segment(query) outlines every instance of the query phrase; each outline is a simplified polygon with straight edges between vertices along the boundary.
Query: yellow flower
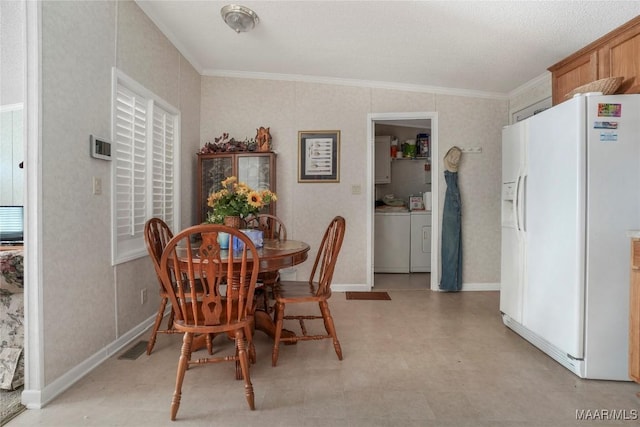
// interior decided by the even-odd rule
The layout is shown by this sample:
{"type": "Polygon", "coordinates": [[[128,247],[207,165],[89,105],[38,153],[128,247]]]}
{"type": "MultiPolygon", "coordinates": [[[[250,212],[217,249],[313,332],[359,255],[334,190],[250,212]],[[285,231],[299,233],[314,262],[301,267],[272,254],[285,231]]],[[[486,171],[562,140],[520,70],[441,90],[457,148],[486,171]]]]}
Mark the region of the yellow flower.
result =
{"type": "Polygon", "coordinates": [[[250,191],[247,195],[247,200],[249,205],[255,208],[261,208],[263,205],[262,198],[261,194],[256,191],[250,191]]]}
{"type": "Polygon", "coordinates": [[[217,201],[218,200],[219,200],[221,196],[219,192],[215,192],[210,194],[207,200],[207,205],[211,207],[213,207],[217,201]]]}
{"type": "Polygon", "coordinates": [[[221,185],[226,188],[230,185],[235,183],[237,181],[237,177],[233,176],[230,176],[221,182],[221,185]]]}
{"type": "Polygon", "coordinates": [[[251,189],[244,183],[238,183],[235,188],[236,193],[240,195],[244,195],[249,193],[251,189]]]}
{"type": "Polygon", "coordinates": [[[268,190],[263,190],[262,194],[262,198],[265,199],[270,202],[273,201],[277,201],[277,197],[276,194],[267,189],[268,190]]]}
{"type": "Polygon", "coordinates": [[[221,181],[221,189],[217,191],[210,193],[207,199],[207,205],[212,209],[208,212],[205,222],[212,223],[222,223],[226,216],[239,216],[246,219],[249,215],[255,215],[272,201],[276,201],[276,195],[272,192],[268,190],[254,190],[244,183],[238,181],[237,177],[232,176],[221,181]]]}

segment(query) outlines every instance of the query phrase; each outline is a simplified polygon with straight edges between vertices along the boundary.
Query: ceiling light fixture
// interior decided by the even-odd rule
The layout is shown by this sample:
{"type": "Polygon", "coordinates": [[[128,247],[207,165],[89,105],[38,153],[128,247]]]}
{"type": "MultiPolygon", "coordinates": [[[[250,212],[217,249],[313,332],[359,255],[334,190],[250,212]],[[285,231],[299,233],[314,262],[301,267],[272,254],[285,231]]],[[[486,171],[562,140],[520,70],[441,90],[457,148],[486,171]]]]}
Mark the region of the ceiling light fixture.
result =
{"type": "Polygon", "coordinates": [[[243,32],[247,32],[254,28],[259,21],[258,15],[252,10],[244,6],[231,4],[223,7],[221,10],[221,16],[228,26],[238,33],[243,32]]]}

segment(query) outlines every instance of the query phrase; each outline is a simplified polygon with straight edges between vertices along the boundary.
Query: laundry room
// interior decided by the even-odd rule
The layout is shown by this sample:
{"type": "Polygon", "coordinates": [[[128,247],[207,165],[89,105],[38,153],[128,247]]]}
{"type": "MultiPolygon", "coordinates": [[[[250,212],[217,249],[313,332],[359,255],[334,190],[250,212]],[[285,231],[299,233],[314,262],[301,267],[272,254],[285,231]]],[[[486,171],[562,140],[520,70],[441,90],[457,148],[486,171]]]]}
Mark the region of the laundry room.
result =
{"type": "Polygon", "coordinates": [[[429,273],[431,269],[431,188],[432,184],[431,163],[431,120],[410,120],[393,122],[375,122],[375,193],[374,270],[376,283],[391,281],[405,283],[414,282],[414,286],[429,288],[429,273]]]}

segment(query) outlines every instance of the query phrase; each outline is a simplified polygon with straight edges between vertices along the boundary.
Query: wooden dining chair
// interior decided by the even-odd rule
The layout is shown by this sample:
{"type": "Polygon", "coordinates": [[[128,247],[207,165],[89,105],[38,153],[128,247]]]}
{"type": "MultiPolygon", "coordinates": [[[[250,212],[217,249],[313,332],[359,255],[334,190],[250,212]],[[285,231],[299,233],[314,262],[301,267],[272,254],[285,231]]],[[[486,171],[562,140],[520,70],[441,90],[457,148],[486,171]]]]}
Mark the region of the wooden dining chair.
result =
{"type": "Polygon", "coordinates": [[[247,219],[247,227],[260,230],[264,232],[264,238],[272,239],[287,240],[287,231],[283,222],[276,216],[269,214],[258,214],[247,219]]]}
{"type": "MultiPolygon", "coordinates": [[[[174,313],[173,306],[171,306],[166,329],[160,329],[165,310],[168,300],[168,295],[165,290],[160,277],[160,261],[162,253],[168,242],[174,236],[169,226],[161,218],[152,218],[145,223],[144,233],[147,249],[154,266],[158,280],[160,298],[161,298],[153,328],[146,349],[147,355],[150,355],[155,345],[158,333],[171,334],[179,333],[173,326],[174,313]]],[[[212,340],[213,336],[206,336],[205,341],[209,354],[213,354],[212,340]]],[[[197,286],[198,294],[202,296],[202,286],[198,281],[197,286]]]]}
{"type": "MultiPolygon", "coordinates": [[[[276,216],[269,214],[258,214],[247,219],[246,223],[248,228],[257,229],[263,231],[263,238],[270,239],[287,240],[287,231],[283,222],[276,216]]],[[[273,288],[280,278],[279,271],[260,272],[258,280],[263,284],[261,291],[263,295],[263,305],[265,311],[269,312],[269,295],[273,296],[273,288]]]]}
{"type": "Polygon", "coordinates": [[[160,260],[165,247],[169,241],[174,236],[169,226],[161,218],[152,218],[145,223],[144,234],[147,249],[154,266],[155,271],[157,276],[161,299],[153,328],[146,349],[147,355],[150,355],[154,347],[158,333],[172,334],[177,332],[173,327],[174,312],[172,307],[170,312],[166,329],[160,329],[165,310],[168,300],[168,296],[164,289],[160,276],[160,260]]]}
{"type": "Polygon", "coordinates": [[[184,335],[177,371],[175,389],[171,406],[171,420],[175,420],[180,405],[183,379],[188,366],[233,361],[236,365],[236,379],[244,379],[245,396],[250,408],[255,409],[253,388],[249,375],[250,357],[256,358],[252,337],[252,315],[254,292],[259,270],[258,253],[250,238],[237,229],[215,224],[203,224],[187,228],[174,236],[167,244],[160,261],[161,279],[175,312],[173,327],[184,335]],[[231,355],[218,355],[192,360],[192,346],[195,333],[210,336],[221,334],[232,336],[235,342],[235,353],[231,355]],[[221,250],[217,237],[220,232],[228,233],[230,238],[238,239],[243,247],[239,250],[221,250]],[[198,295],[197,282],[201,283],[203,295],[198,295]]]}
{"type": "Polygon", "coordinates": [[[332,339],[335,350],[339,360],[343,358],[333,319],[329,309],[328,301],[331,296],[331,283],[336,263],[342,244],[346,227],[345,219],[340,216],[336,216],[327,227],[321,243],[308,281],[281,281],[274,288],[275,305],[274,320],[276,325],[274,343],[272,354],[272,366],[276,366],[279,354],[280,342],[290,342],[294,343],[303,340],[309,340],[332,339]],[[308,315],[285,315],[285,305],[305,303],[318,302],[321,315],[314,314],[308,315]],[[303,320],[323,319],[326,335],[309,335],[303,320]],[[298,320],[300,325],[301,333],[283,337],[282,333],[284,320],[298,320]]]}

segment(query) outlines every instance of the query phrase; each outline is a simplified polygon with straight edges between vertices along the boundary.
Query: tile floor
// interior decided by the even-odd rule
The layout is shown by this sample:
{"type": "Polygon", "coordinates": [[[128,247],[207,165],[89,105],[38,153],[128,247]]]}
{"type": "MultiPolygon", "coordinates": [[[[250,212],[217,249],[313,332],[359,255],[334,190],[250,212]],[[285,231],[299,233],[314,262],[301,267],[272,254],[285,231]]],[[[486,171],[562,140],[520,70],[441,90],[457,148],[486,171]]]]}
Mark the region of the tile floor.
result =
{"type": "MultiPolygon", "coordinates": [[[[422,279],[416,275],[386,275],[377,278],[375,290],[388,290],[392,301],[347,301],[343,293],[335,293],[330,301],[345,359],[339,362],[329,340],[315,341],[281,347],[279,365],[272,369],[270,361],[271,345],[267,336],[258,331],[255,338],[258,359],[251,372],[256,397],[256,411],[250,411],[244,398],[242,382],[234,380],[233,363],[193,367],[186,375],[181,406],[175,423],[168,420],[181,337],[161,335],[152,356],[143,355],[134,361],[111,358],[41,410],[28,410],[9,423],[8,427],[31,426],[296,426],[450,426],[498,427],[638,425],[638,420],[576,420],[576,410],[585,410],[593,416],[612,409],[627,419],[638,414],[640,385],[629,382],[581,380],[504,326],[499,318],[499,292],[438,293],[425,290],[406,290],[422,279]]],[[[223,336],[214,341],[220,351],[231,348],[231,343],[223,336]]]]}

